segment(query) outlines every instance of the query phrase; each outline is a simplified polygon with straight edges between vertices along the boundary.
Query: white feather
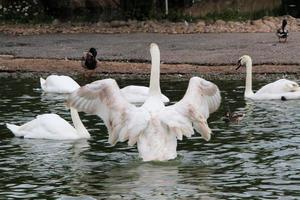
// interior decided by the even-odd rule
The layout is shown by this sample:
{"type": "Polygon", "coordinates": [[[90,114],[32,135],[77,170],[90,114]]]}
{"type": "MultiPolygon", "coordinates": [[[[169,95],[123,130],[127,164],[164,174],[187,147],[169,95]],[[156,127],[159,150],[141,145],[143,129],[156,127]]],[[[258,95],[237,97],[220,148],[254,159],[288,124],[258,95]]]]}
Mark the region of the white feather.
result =
{"type": "MultiPolygon", "coordinates": [[[[49,93],[71,93],[80,88],[80,85],[70,77],[62,75],[61,76],[57,75],[51,75],[46,78],[46,80],[40,77],[40,84],[43,91],[49,93]]],[[[149,95],[149,88],[144,86],[142,86],[131,85],[123,88],[121,90],[122,95],[130,102],[140,104],[145,102],[149,95]]],[[[165,104],[169,102],[169,98],[162,94],[161,96],[162,100],[165,104]]]]}
{"type": "Polygon", "coordinates": [[[63,76],[55,75],[51,75],[46,78],[46,80],[40,77],[40,81],[41,87],[44,92],[51,93],[70,93],[74,91],[79,88],[80,88],[80,85],[71,78],[72,77],[61,75],[63,76]]]}
{"type": "Polygon", "coordinates": [[[111,79],[100,80],[84,86],[77,90],[68,97],[68,105],[74,107],[80,111],[98,115],[104,122],[108,130],[109,136],[109,141],[113,146],[117,141],[122,142],[128,140],[129,145],[137,144],[140,157],[145,161],[156,160],[165,160],[174,159],[177,155],[176,151],[177,145],[177,139],[181,139],[185,136],[190,137],[194,133],[193,128],[202,135],[205,140],[209,140],[211,132],[206,120],[209,116],[209,114],[217,110],[220,104],[221,99],[219,89],[215,84],[198,77],[191,78],[186,94],[181,101],[171,106],[165,106],[162,100],[159,83],[160,60],[159,49],[156,44],[151,44],[150,50],[152,58],[152,63],[149,92],[149,96],[141,107],[137,107],[127,101],[122,94],[115,80],[111,79]]]}
{"type": "Polygon", "coordinates": [[[246,55],[243,55],[239,60],[240,64],[246,66],[246,85],[245,92],[244,94],[245,98],[256,100],[269,100],[280,99],[283,97],[286,99],[300,99],[300,88],[298,84],[296,82],[285,79],[281,79],[276,81],[272,83],[270,83],[264,86],[255,93],[252,90],[252,60],[250,56],[246,55]]]}
{"type": "MultiPolygon", "coordinates": [[[[143,103],[148,98],[149,94],[149,88],[144,86],[129,85],[121,89],[121,92],[122,94],[129,102],[134,103],[143,103]]],[[[162,100],[164,103],[168,103],[170,101],[169,98],[162,94],[161,96],[162,100]]]]}
{"type": "Polygon", "coordinates": [[[66,121],[56,114],[47,114],[39,115],[33,120],[24,124],[25,125],[18,126],[11,124],[6,124],[7,128],[11,130],[11,131],[16,137],[33,138],[43,139],[60,140],[74,140],[84,138],[90,138],[90,135],[80,120],[78,113],[75,109],[71,108],[71,115],[75,128],[73,127],[66,121]]]}

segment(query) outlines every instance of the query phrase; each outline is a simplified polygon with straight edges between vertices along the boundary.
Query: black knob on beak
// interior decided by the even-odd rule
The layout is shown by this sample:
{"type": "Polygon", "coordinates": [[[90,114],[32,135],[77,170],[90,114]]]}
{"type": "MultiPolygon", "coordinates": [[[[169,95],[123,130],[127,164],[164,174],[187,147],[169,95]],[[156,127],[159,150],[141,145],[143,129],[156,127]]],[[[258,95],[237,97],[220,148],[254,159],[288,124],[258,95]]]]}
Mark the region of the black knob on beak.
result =
{"type": "Polygon", "coordinates": [[[238,65],[236,69],[237,70],[242,66],[241,61],[241,59],[239,59],[237,65],[238,65]]]}

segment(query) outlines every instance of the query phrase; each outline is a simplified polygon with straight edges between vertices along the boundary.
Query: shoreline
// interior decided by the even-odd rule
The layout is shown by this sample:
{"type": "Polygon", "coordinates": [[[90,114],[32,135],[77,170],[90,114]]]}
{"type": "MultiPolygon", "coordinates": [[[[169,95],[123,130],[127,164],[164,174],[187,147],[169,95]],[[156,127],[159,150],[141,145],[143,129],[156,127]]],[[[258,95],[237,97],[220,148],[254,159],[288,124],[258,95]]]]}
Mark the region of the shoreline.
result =
{"type": "MultiPolygon", "coordinates": [[[[150,75],[150,63],[140,62],[131,62],[109,61],[99,61],[99,66],[94,70],[89,70],[82,68],[80,60],[57,59],[41,58],[37,59],[33,58],[11,58],[13,57],[6,58],[0,57],[0,73],[6,72],[10,73],[19,72],[42,73],[70,74],[95,76],[109,74],[132,75],[150,75]]],[[[244,74],[246,70],[235,70],[236,66],[231,64],[217,65],[186,64],[185,63],[175,64],[161,63],[161,75],[168,75],[190,76],[195,75],[214,76],[223,75],[237,75],[244,74]]],[[[259,64],[253,66],[253,74],[261,75],[268,74],[278,74],[293,75],[300,76],[300,66],[293,64],[281,65],[259,64]]]]}

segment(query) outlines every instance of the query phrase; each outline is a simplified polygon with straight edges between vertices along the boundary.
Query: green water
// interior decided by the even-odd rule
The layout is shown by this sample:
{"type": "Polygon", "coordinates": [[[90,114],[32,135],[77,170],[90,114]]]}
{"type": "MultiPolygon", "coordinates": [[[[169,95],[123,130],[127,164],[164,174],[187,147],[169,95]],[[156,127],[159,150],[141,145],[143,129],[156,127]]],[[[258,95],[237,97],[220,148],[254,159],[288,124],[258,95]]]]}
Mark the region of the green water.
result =
{"type": "MultiPolygon", "coordinates": [[[[113,147],[108,144],[106,128],[98,117],[81,114],[82,119],[92,136],[91,140],[65,141],[57,141],[15,138],[5,127],[5,123],[22,124],[33,119],[37,115],[51,112],[56,113],[70,122],[70,115],[64,104],[64,96],[44,94],[39,88],[38,77],[3,75],[0,78],[1,86],[0,97],[0,199],[300,199],[300,101],[283,101],[261,102],[244,101],[243,97],[244,81],[238,80],[230,80],[214,81],[220,88],[222,95],[222,104],[219,110],[209,118],[209,125],[214,133],[210,141],[206,142],[197,134],[191,138],[178,141],[178,158],[172,161],[164,162],[152,162],[144,163],[139,159],[136,147],[128,147],[126,143],[119,143],[113,147]],[[244,119],[239,123],[225,123],[222,119],[228,107],[233,111],[245,113],[244,119]]],[[[184,94],[188,81],[176,78],[161,81],[162,91],[174,102],[178,101],[184,94]]],[[[131,84],[147,85],[148,79],[118,79],[119,85],[124,86],[131,84]]],[[[77,78],[80,84],[87,83],[92,80],[84,78],[77,78]]],[[[266,82],[256,80],[253,88],[257,88],[266,82]]]]}

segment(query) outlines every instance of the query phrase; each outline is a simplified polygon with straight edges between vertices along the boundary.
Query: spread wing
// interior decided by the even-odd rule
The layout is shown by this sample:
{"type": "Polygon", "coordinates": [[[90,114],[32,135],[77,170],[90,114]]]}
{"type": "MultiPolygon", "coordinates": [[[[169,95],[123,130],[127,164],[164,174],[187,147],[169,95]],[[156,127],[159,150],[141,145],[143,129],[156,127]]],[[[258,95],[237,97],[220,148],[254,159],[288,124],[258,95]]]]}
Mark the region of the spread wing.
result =
{"type": "Polygon", "coordinates": [[[70,95],[67,101],[67,105],[75,108],[80,111],[90,114],[98,115],[104,122],[108,130],[109,136],[109,143],[113,145],[117,143],[118,141],[122,142],[128,140],[128,145],[134,145],[136,142],[139,135],[147,126],[149,115],[147,112],[141,112],[142,108],[138,108],[127,101],[122,95],[120,91],[119,87],[114,79],[104,79],[86,85],[80,88],[71,94],[70,95]]]}
{"type": "Polygon", "coordinates": [[[210,113],[215,112],[219,108],[221,101],[220,91],[216,85],[210,82],[198,77],[194,77],[190,79],[188,88],[185,95],[180,101],[173,105],[169,106],[162,110],[160,115],[162,123],[169,128],[170,131],[177,135],[177,137],[180,141],[182,139],[183,135],[189,137],[194,133],[194,129],[202,135],[205,140],[210,140],[211,131],[207,124],[207,120],[210,113]]]}

